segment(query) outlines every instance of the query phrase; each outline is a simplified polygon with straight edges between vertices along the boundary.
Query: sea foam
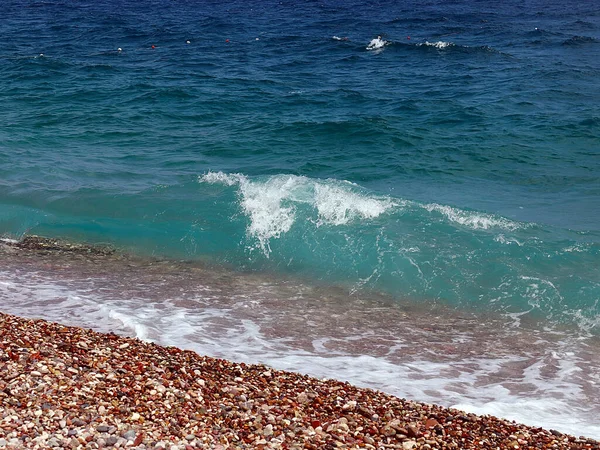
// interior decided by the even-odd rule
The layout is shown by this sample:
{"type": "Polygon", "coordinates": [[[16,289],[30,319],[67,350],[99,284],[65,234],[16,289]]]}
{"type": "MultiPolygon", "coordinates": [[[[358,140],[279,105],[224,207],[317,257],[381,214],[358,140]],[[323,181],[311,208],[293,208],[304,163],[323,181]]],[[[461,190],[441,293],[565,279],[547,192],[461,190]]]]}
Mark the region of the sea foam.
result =
{"type": "Polygon", "coordinates": [[[441,205],[433,203],[423,205],[423,208],[430,212],[437,212],[445,216],[449,221],[475,230],[495,228],[512,231],[530,226],[530,224],[519,223],[503,217],[499,217],[494,215],[480,212],[463,210],[446,205],[441,205]]]}
{"type": "Polygon", "coordinates": [[[450,47],[455,46],[455,44],[451,42],[441,41],[431,42],[427,41],[421,44],[417,44],[417,46],[419,46],[423,45],[429,47],[433,47],[439,49],[444,49],[450,47]]]}
{"type": "Polygon", "coordinates": [[[257,239],[260,248],[267,257],[271,253],[270,240],[278,238],[289,231],[297,221],[313,222],[318,226],[342,226],[351,222],[375,219],[398,204],[388,197],[369,194],[353,183],[336,180],[319,180],[301,176],[289,175],[278,175],[267,177],[259,177],[251,179],[241,174],[226,174],[222,172],[210,172],[198,178],[200,182],[230,186],[238,186],[240,207],[249,220],[246,234],[257,239]],[[308,209],[308,214],[297,214],[297,210],[302,207],[308,209]]]}

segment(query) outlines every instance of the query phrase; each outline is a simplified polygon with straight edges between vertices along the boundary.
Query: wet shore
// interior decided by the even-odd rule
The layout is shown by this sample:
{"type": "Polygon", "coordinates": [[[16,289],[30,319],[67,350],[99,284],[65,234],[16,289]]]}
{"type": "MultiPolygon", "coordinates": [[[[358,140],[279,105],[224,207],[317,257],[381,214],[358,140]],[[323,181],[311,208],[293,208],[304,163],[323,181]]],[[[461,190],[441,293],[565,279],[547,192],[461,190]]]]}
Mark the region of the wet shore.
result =
{"type": "Polygon", "coordinates": [[[333,380],[322,380],[299,374],[275,370],[265,366],[230,362],[130,338],[47,322],[0,314],[0,448],[136,448],[140,449],[235,448],[371,448],[444,448],[469,449],[544,448],[569,449],[600,448],[597,441],[519,424],[489,416],[480,416],[442,407],[414,402],[333,380]]]}

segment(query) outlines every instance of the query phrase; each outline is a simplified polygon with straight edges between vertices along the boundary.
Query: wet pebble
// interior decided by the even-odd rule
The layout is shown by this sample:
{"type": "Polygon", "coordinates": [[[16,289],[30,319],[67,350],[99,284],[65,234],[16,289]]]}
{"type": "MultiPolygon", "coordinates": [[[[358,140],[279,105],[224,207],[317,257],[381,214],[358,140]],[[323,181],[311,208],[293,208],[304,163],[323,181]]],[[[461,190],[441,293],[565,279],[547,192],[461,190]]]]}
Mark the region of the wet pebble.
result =
{"type": "Polygon", "coordinates": [[[117,336],[35,320],[24,319],[0,313],[0,385],[8,386],[0,393],[0,448],[66,448],[74,450],[103,448],[170,449],[204,448],[209,449],[359,448],[378,449],[504,449],[508,448],[573,449],[600,449],[597,441],[529,427],[488,416],[479,416],[409,401],[368,389],[362,389],[334,380],[320,380],[303,375],[279,371],[260,365],[247,365],[201,356],[191,352],[117,336]],[[36,358],[29,358],[30,352],[35,352],[36,358]],[[27,341],[27,348],[17,343],[27,341]]]}

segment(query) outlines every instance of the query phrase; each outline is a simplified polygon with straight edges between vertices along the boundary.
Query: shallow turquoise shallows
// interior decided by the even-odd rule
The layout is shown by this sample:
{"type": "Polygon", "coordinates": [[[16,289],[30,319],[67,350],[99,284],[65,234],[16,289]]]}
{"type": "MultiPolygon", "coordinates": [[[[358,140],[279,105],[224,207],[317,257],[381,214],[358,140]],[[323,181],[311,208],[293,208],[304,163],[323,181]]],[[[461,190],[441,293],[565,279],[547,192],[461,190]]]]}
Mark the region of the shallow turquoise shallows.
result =
{"type": "Polygon", "coordinates": [[[299,276],[317,282],[471,310],[529,314],[544,320],[598,331],[600,304],[600,12],[593,2],[394,2],[202,2],[33,2],[6,0],[0,7],[0,235],[13,239],[32,234],[113,245],[133,253],[224,264],[235,269],[299,276]]]}

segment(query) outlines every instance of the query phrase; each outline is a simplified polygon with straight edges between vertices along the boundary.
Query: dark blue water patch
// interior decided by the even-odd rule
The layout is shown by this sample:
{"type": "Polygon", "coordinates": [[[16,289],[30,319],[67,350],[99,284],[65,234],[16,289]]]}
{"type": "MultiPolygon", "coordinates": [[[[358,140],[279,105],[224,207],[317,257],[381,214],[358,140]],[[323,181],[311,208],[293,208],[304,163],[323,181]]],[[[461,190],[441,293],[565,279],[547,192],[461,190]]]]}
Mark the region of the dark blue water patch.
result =
{"type": "Polygon", "coordinates": [[[587,36],[573,36],[563,42],[562,44],[568,46],[577,46],[591,44],[596,44],[600,41],[599,40],[595,38],[587,36]]]}

